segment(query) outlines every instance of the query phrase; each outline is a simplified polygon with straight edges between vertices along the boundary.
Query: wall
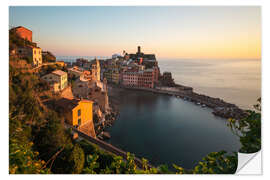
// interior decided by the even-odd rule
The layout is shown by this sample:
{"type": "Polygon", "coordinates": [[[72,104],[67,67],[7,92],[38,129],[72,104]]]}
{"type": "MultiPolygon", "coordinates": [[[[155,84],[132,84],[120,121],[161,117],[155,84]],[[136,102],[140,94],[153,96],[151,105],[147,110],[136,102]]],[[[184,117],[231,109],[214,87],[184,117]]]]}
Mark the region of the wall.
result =
{"type": "Polygon", "coordinates": [[[66,86],[67,88],[68,83],[67,85],[68,81],[67,78],[67,74],[63,75],[62,75],[60,79],[61,89],[62,91],[66,86]]]}
{"type": "Polygon", "coordinates": [[[71,69],[68,69],[68,73],[75,76],[76,77],[80,77],[83,73],[83,72],[76,70],[72,69],[74,68],[69,68],[71,69]]]}
{"type": "Polygon", "coordinates": [[[36,66],[43,64],[42,63],[42,49],[40,48],[33,48],[32,51],[33,64],[36,66]]]}
{"type": "MultiPolygon", "coordinates": [[[[60,77],[51,73],[46,75],[45,75],[42,77],[40,78],[42,79],[50,83],[50,82],[54,81],[60,83],[60,77]]],[[[60,87],[59,88],[60,90],[60,87]]]]}
{"type": "Polygon", "coordinates": [[[81,125],[82,125],[89,121],[93,121],[93,102],[89,101],[89,102],[80,101],[78,105],[79,106],[77,106],[72,110],[73,118],[73,124],[71,125],[78,125],[78,120],[80,116],[81,119],[81,125]],[[78,116],[78,110],[81,109],[81,114],[82,115],[78,116]]]}

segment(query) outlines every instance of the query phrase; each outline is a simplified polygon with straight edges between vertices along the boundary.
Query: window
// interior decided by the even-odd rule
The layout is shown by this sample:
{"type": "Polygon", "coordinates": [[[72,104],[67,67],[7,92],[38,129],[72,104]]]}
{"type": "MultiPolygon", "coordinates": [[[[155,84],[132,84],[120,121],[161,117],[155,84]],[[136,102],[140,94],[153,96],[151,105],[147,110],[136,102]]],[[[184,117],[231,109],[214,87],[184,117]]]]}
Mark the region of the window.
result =
{"type": "Polygon", "coordinates": [[[78,112],[78,116],[81,116],[81,109],[79,109],[78,112]]]}
{"type": "Polygon", "coordinates": [[[79,117],[78,122],[79,127],[81,124],[81,119],[79,117]]]}

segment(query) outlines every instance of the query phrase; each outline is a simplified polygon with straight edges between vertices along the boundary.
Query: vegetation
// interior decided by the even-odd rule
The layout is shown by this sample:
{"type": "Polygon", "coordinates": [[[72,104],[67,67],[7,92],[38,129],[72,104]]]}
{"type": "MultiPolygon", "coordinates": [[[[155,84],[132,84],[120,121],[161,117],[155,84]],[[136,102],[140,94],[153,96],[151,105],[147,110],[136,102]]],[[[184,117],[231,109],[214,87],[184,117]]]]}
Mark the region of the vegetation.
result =
{"type": "Polygon", "coordinates": [[[261,148],[261,112],[260,114],[261,108],[261,98],[257,99],[258,104],[254,105],[255,111],[248,110],[247,112],[249,116],[239,121],[237,121],[233,119],[229,119],[229,124],[228,124],[231,129],[236,135],[240,137],[240,141],[242,145],[241,150],[240,148],[239,152],[244,153],[253,153],[259,151],[261,148]]]}

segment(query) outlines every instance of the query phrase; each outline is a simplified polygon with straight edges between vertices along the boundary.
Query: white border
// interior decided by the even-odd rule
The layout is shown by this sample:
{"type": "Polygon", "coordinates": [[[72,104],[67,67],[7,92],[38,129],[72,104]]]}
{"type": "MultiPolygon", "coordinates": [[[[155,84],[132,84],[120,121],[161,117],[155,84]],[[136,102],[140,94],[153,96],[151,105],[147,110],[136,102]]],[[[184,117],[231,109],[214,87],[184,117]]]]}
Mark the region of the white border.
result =
{"type": "MultiPolygon", "coordinates": [[[[2,67],[0,76],[2,81],[1,96],[2,101],[1,106],[1,141],[2,146],[1,151],[1,165],[0,169],[2,178],[4,178],[3,175],[8,178],[39,178],[37,179],[57,178],[64,177],[62,178],[74,179],[74,176],[50,176],[52,177],[44,176],[32,176],[28,175],[12,176],[8,175],[8,101],[8,60],[8,44],[7,46],[8,38],[8,6],[21,5],[27,6],[28,5],[35,5],[40,6],[44,5],[61,6],[70,6],[77,5],[75,6],[86,5],[120,6],[139,5],[175,5],[210,6],[255,6],[262,6],[262,44],[263,42],[262,51],[262,101],[263,105],[262,132],[262,138],[263,144],[262,144],[263,154],[263,166],[267,170],[263,171],[264,176],[237,176],[233,175],[225,176],[218,176],[218,178],[253,178],[264,178],[269,175],[269,170],[268,172],[266,163],[269,164],[269,138],[269,134],[270,122],[269,109],[270,107],[269,96],[270,91],[269,86],[270,61],[269,52],[270,45],[269,41],[270,39],[269,35],[270,31],[269,25],[270,13],[269,0],[90,0],[45,0],[11,0],[9,1],[1,1],[0,11],[1,13],[1,34],[1,57],[2,67]]],[[[151,177],[149,176],[133,176],[119,175],[115,176],[99,175],[96,176],[93,175],[89,176],[81,176],[77,178],[87,179],[92,178],[107,178],[114,179],[119,178],[127,179],[151,177]]],[[[160,175],[153,178],[176,178],[197,178],[208,179],[217,178],[217,176],[201,175],[196,176],[192,175],[177,176],[175,175],[168,176],[164,175],[160,175]]]]}
{"type": "Polygon", "coordinates": [[[46,0],[48,1],[40,0],[10,0],[10,5],[59,5],[57,6],[65,5],[72,6],[77,5],[75,6],[86,5],[90,5],[94,6],[97,5],[110,6],[108,5],[117,6],[123,6],[128,5],[126,6],[135,5],[152,5],[150,6],[157,5],[202,5],[204,6],[211,5],[209,6],[218,5],[261,5],[262,1],[260,0],[76,0],[46,0]]]}

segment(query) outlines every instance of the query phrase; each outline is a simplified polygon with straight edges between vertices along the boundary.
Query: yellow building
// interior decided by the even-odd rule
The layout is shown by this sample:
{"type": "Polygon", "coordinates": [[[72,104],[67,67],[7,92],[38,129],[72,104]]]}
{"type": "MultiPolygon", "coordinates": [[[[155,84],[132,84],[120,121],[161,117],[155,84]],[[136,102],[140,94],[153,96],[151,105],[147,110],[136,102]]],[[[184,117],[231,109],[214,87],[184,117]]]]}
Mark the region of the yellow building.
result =
{"type": "Polygon", "coordinates": [[[72,99],[61,98],[61,99],[56,102],[56,104],[60,110],[63,114],[65,118],[66,123],[72,126],[76,127],[81,131],[86,134],[93,137],[96,137],[94,128],[93,117],[93,101],[72,99]]]}
{"type": "Polygon", "coordinates": [[[67,73],[63,71],[59,70],[57,70],[53,71],[53,72],[42,77],[42,79],[48,82],[49,82],[49,83],[53,89],[54,92],[57,92],[62,90],[66,88],[68,84],[67,73]],[[58,84],[58,88],[56,87],[58,84]]]}
{"type": "Polygon", "coordinates": [[[42,49],[40,48],[32,48],[33,65],[35,66],[38,66],[42,64],[42,49]]]}
{"type": "Polygon", "coordinates": [[[23,48],[18,48],[18,56],[24,58],[28,58],[28,57],[32,58],[33,62],[32,63],[33,66],[38,66],[42,64],[42,49],[38,47],[27,47],[23,48]]]}
{"type": "Polygon", "coordinates": [[[112,82],[116,84],[119,84],[120,82],[120,72],[118,70],[114,70],[112,73],[112,82]]]}
{"type": "Polygon", "coordinates": [[[63,67],[66,66],[65,62],[63,61],[56,61],[56,64],[63,67]]]}
{"type": "Polygon", "coordinates": [[[112,70],[109,69],[107,70],[103,73],[104,78],[106,78],[108,82],[112,82],[112,70]]]}

